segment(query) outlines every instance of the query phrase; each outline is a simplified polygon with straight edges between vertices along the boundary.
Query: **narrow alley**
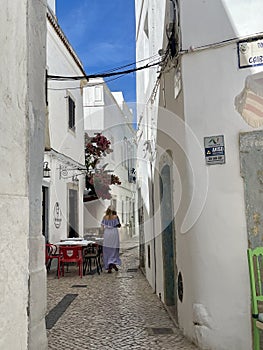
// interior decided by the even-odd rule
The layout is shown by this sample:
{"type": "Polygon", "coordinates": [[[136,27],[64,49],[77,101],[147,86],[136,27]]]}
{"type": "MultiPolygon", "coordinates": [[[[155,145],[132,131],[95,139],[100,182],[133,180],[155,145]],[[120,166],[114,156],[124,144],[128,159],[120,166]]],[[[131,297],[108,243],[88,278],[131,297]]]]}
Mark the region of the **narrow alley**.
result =
{"type": "Polygon", "coordinates": [[[143,274],[138,268],[138,239],[127,241],[121,246],[121,253],[122,265],[119,271],[109,274],[104,271],[99,275],[95,273],[91,275],[86,275],[81,280],[77,273],[71,265],[64,277],[57,279],[55,272],[49,272],[48,277],[48,293],[47,298],[48,302],[46,322],[47,324],[49,349],[64,350],[79,350],[87,349],[91,350],[102,349],[135,349],[146,350],[169,349],[177,350],[182,349],[193,350],[197,348],[186,340],[181,333],[175,326],[161,302],[153,292],[143,274]]]}

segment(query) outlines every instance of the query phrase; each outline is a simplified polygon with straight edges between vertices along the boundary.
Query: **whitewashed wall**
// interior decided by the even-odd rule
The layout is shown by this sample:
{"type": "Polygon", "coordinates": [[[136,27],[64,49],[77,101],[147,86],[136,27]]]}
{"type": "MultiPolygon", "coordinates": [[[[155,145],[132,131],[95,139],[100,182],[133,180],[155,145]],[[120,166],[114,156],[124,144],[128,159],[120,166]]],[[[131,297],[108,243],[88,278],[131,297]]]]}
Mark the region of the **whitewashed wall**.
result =
{"type": "Polygon", "coordinates": [[[0,65],[0,78],[3,83],[0,88],[1,103],[0,108],[1,122],[0,135],[1,150],[0,154],[2,166],[1,171],[2,179],[0,183],[1,229],[1,246],[0,261],[1,265],[0,292],[1,296],[0,301],[1,307],[0,348],[19,350],[47,349],[47,343],[45,327],[46,285],[44,259],[44,242],[41,232],[41,189],[43,156],[45,105],[44,101],[45,71],[46,60],[45,56],[46,14],[44,1],[24,1],[3,2],[1,9],[0,18],[1,27],[0,40],[2,49],[5,53],[2,57],[0,65]]]}
{"type": "MultiPolygon", "coordinates": [[[[198,173],[207,171],[207,195],[203,210],[196,223],[187,234],[187,239],[178,239],[178,262],[179,268],[185,269],[185,290],[190,303],[181,304],[179,312],[181,324],[188,334],[198,342],[202,348],[210,347],[224,349],[251,349],[250,306],[250,289],[246,256],[247,238],[243,183],[240,173],[239,148],[239,133],[252,130],[235,110],[234,100],[244,86],[245,77],[253,71],[263,70],[259,68],[242,70],[238,69],[237,45],[233,43],[221,48],[196,51],[183,57],[182,62],[185,120],[196,136],[202,148],[204,136],[224,135],[226,148],[226,164],[209,166],[192,161],[192,166],[199,168],[198,173]],[[190,314],[194,318],[201,318],[201,326],[192,327],[189,323],[190,314]],[[191,265],[183,252],[187,240],[187,248],[192,260],[191,265]],[[223,281],[218,276],[224,276],[223,281]],[[193,283],[196,287],[193,293],[193,283]]],[[[198,46],[256,33],[263,29],[258,13],[263,10],[263,5],[258,1],[253,1],[248,8],[246,2],[218,2],[212,6],[191,2],[191,10],[198,14],[202,12],[210,20],[194,27],[196,16],[192,16],[192,23],[188,21],[190,4],[182,4],[183,48],[190,47],[194,50],[198,46]]],[[[187,151],[191,159],[194,155],[190,138],[187,143],[187,151]]],[[[194,185],[192,178],[190,185],[204,187],[200,183],[200,176],[194,185]]],[[[177,218],[178,230],[182,222],[182,212],[177,218]]],[[[200,204],[197,200],[193,207],[193,212],[197,211],[200,204]]]]}
{"type": "Polygon", "coordinates": [[[49,7],[53,12],[55,15],[56,11],[56,0],[47,0],[47,3],[49,7]]]}
{"type": "MultiPolygon", "coordinates": [[[[69,210],[69,201],[68,194],[69,188],[74,189],[78,191],[78,224],[77,231],[81,237],[83,234],[83,197],[85,181],[84,174],[78,176],[79,182],[77,183],[72,181],[72,176],[80,174],[81,171],[72,169],[79,167],[83,168],[85,164],[84,159],[84,125],[81,81],[73,81],[68,80],[61,82],[60,81],[48,80],[48,129],[51,151],[45,151],[45,160],[49,162],[49,166],[51,170],[51,178],[48,180],[49,184],[49,242],[56,242],[68,236],[69,210]],[[68,95],[75,101],[75,130],[69,129],[68,118],[68,95]],[[54,223],[54,207],[58,201],[61,212],[61,224],[57,228],[54,223]]],[[[84,72],[79,60],[70,44],[66,47],[58,34],[48,20],[47,53],[47,66],[49,75],[68,76],[83,76],[84,72]]]]}
{"type": "MultiPolygon", "coordinates": [[[[235,110],[234,100],[244,87],[245,78],[253,72],[261,71],[262,67],[242,70],[238,68],[237,46],[235,40],[263,31],[260,15],[263,8],[262,2],[256,0],[249,3],[245,1],[223,1],[207,2],[191,0],[180,2],[180,13],[182,44],[181,62],[182,82],[182,89],[175,101],[174,96],[174,77],[175,71],[170,64],[160,82],[160,86],[151,110],[144,111],[143,103],[148,101],[153,84],[145,85],[147,73],[141,72],[137,74],[137,87],[138,99],[141,104],[142,119],[138,134],[141,138],[139,146],[139,157],[143,156],[145,139],[151,134],[151,119],[155,120],[156,108],[159,103],[157,145],[155,187],[155,207],[158,207],[158,163],[164,150],[171,150],[173,155],[174,198],[176,233],[176,266],[183,276],[184,290],[183,302],[178,302],[179,325],[187,336],[204,349],[211,348],[221,350],[238,349],[247,350],[252,348],[250,297],[250,290],[246,252],[248,246],[245,211],[243,182],[240,173],[239,148],[239,133],[252,130],[235,110]],[[225,135],[226,164],[206,166],[204,156],[204,136],[225,135]],[[197,195],[189,205],[195,189],[197,195]],[[178,147],[173,141],[177,141],[182,147],[178,147]],[[222,44],[226,39],[231,42],[222,44]],[[217,47],[212,47],[218,43],[222,43],[217,47]]],[[[145,53],[144,13],[166,3],[144,2],[144,9],[140,11],[141,2],[137,2],[137,43],[138,57],[142,58],[145,53]]],[[[157,278],[156,283],[156,294],[163,294],[162,243],[160,237],[156,237],[157,278]]],[[[160,23],[160,17],[151,23],[153,30],[159,32],[159,41],[154,33],[149,40],[150,50],[166,46],[166,40],[161,44],[164,23],[160,23]]],[[[151,212],[151,194],[147,199],[147,184],[143,184],[143,175],[147,169],[145,162],[141,161],[138,175],[141,188],[146,188],[144,199],[151,212]]],[[[151,285],[155,288],[155,279],[153,268],[148,269],[146,262],[146,275],[151,285]]],[[[157,212],[155,220],[155,227],[158,233],[160,217],[157,212]]],[[[149,226],[145,231],[146,241],[150,238],[149,226]]],[[[151,173],[148,166],[148,179],[151,173]]]]}
{"type": "MultiPolygon", "coordinates": [[[[154,240],[154,226],[155,222],[151,219],[153,215],[152,183],[155,172],[155,149],[158,113],[159,90],[154,88],[158,76],[159,66],[139,71],[136,73],[137,82],[136,86],[137,92],[137,110],[138,130],[137,134],[138,144],[138,150],[137,154],[138,160],[137,177],[138,181],[137,185],[140,189],[145,207],[144,214],[144,231],[146,246],[146,252],[148,244],[150,247],[150,257],[151,265],[149,269],[148,255],[145,256],[145,269],[146,277],[151,285],[155,290],[155,284],[162,280],[162,271],[158,271],[158,279],[155,275],[155,267],[162,266],[162,259],[159,266],[155,258],[155,248],[159,249],[154,240]],[[151,98],[155,95],[155,98],[151,98]]],[[[163,46],[164,28],[164,24],[166,8],[166,1],[150,0],[144,2],[136,1],[136,61],[140,61],[150,57],[149,63],[161,60],[161,56],[157,53],[163,46]],[[149,32],[147,37],[145,29],[148,25],[149,32]]],[[[163,295],[161,287],[158,291],[163,295]]],[[[143,64],[148,63],[148,61],[144,61],[143,64]]],[[[142,65],[141,62],[138,67],[142,65]]]]}
{"type": "MultiPolygon", "coordinates": [[[[79,151],[83,148],[83,128],[84,124],[82,102],[82,92],[80,88],[81,82],[79,81],[67,81],[59,82],[49,80],[48,87],[49,117],[49,131],[53,148],[82,164],[84,161],[84,152],[79,151]],[[69,94],[75,102],[76,107],[75,111],[76,117],[76,129],[74,133],[68,128],[68,120],[67,97],[69,94]]],[[[75,75],[83,76],[83,71],[79,68],[71,55],[68,51],[50,23],[48,22],[47,55],[48,74],[51,75],[70,76],[75,75]]]]}
{"type": "MultiPolygon", "coordinates": [[[[122,183],[121,185],[111,185],[112,200],[116,200],[116,208],[121,220],[123,216],[123,225],[127,224],[131,219],[127,199],[134,203],[135,189],[135,185],[128,182],[128,169],[124,166],[123,161],[125,159],[124,142],[124,137],[126,137],[134,148],[134,156],[136,147],[135,143],[135,132],[132,125],[133,116],[125,101],[121,92],[112,93],[102,79],[92,79],[84,90],[84,103],[85,129],[91,137],[96,132],[102,132],[111,142],[112,153],[107,156],[100,164],[108,163],[106,170],[111,170],[119,177],[122,183]],[[122,213],[124,207],[124,216],[122,213]]],[[[86,202],[84,211],[85,231],[92,231],[93,228],[99,228],[101,220],[110,201],[106,200],[95,200],[97,201],[86,202]]],[[[127,230],[124,226],[121,231],[121,239],[126,237],[127,230]]]]}
{"type": "Polygon", "coordinates": [[[261,0],[253,0],[249,2],[245,0],[215,0],[213,2],[204,2],[201,0],[191,1],[193,0],[188,0],[180,3],[181,11],[180,17],[182,28],[182,50],[189,49],[192,45],[193,48],[239,37],[256,34],[262,32],[261,18],[262,4],[261,0]],[[205,20],[200,21],[201,17],[205,20]]]}
{"type": "Polygon", "coordinates": [[[76,228],[80,236],[83,236],[83,190],[85,185],[84,180],[84,176],[79,176],[79,182],[72,181],[72,174],[74,173],[78,174],[80,171],[69,171],[67,178],[60,177],[59,166],[66,166],[71,168],[77,164],[73,163],[70,164],[65,162],[56,155],[48,153],[50,154],[45,154],[45,160],[48,161],[52,176],[44,181],[45,185],[48,186],[49,192],[49,217],[48,221],[49,241],[54,243],[60,241],[60,239],[67,237],[69,229],[68,225],[69,223],[69,201],[68,194],[69,188],[78,191],[78,208],[79,218],[78,225],[76,228]],[[60,212],[59,217],[57,214],[55,208],[57,202],[59,204],[60,212]],[[59,218],[60,223],[59,226],[56,218],[59,218]]]}

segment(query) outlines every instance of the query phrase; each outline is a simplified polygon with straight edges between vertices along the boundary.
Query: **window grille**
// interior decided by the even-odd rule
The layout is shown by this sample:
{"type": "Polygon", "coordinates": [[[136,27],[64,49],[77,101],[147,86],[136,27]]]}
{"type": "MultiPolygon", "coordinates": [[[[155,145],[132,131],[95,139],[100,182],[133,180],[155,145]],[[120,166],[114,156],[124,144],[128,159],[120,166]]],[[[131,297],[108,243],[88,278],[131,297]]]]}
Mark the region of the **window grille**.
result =
{"type": "Polygon", "coordinates": [[[69,129],[71,129],[75,130],[75,103],[73,99],[69,96],[68,97],[68,104],[69,120],[69,129]]]}

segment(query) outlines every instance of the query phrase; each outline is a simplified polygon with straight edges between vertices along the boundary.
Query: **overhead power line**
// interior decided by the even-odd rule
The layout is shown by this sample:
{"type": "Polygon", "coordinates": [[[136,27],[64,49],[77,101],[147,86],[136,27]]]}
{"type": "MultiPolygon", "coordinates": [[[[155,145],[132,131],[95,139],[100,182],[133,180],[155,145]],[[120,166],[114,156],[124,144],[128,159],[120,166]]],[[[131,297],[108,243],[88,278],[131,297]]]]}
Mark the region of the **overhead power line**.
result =
{"type": "MultiPolygon", "coordinates": [[[[159,60],[160,56],[159,54],[156,54],[147,58],[142,59],[128,64],[117,67],[115,67],[111,69],[104,71],[104,73],[108,73],[129,67],[129,66],[133,66],[137,65],[137,64],[142,62],[149,61],[149,63],[153,63],[153,61],[156,61],[157,57],[159,60]]],[[[95,74],[103,74],[100,71],[95,74]]]]}
{"type": "MultiPolygon", "coordinates": [[[[127,74],[123,74],[123,75],[115,77],[115,78],[110,79],[100,82],[92,84],[89,84],[89,87],[97,86],[102,85],[105,83],[108,84],[108,83],[118,79],[122,78],[127,74]]],[[[75,90],[80,89],[82,88],[78,85],[79,86],[71,87],[65,87],[65,86],[62,88],[54,88],[48,87],[48,91],[49,90],[61,91],[66,89],[69,90],[75,90]]]]}
{"type": "Polygon", "coordinates": [[[122,71],[106,73],[77,76],[67,76],[51,75],[47,75],[47,78],[51,80],[61,81],[72,80],[79,80],[86,79],[88,80],[94,78],[101,78],[110,77],[114,76],[127,74],[145,69],[153,67],[159,65],[163,62],[163,60],[159,60],[158,62],[147,64],[143,66],[122,71]]]}

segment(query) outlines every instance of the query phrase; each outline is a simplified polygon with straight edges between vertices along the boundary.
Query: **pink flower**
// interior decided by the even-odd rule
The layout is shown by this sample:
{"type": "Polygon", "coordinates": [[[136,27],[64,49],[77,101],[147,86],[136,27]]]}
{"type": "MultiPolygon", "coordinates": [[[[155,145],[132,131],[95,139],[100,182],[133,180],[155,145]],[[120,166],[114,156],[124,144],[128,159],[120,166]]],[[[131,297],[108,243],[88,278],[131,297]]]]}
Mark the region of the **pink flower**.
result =
{"type": "Polygon", "coordinates": [[[107,199],[111,199],[112,197],[110,193],[110,185],[120,185],[121,183],[119,179],[116,175],[111,175],[105,171],[96,169],[97,164],[100,162],[101,158],[106,156],[114,151],[110,148],[111,142],[107,138],[100,133],[99,133],[93,137],[89,137],[86,133],[85,136],[85,163],[89,174],[91,169],[95,170],[95,174],[94,174],[87,179],[90,184],[94,186],[95,191],[98,198],[107,199]]]}

